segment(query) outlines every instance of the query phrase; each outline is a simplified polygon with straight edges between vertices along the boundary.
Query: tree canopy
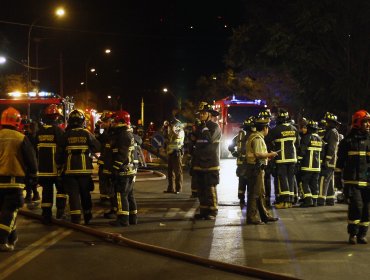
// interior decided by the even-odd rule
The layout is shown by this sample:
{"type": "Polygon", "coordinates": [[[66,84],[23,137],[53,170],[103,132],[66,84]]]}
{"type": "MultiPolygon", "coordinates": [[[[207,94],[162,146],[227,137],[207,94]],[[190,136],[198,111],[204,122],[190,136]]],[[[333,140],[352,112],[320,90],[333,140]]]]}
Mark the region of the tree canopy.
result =
{"type": "Polygon", "coordinates": [[[356,109],[369,109],[370,101],[369,95],[370,63],[370,2],[365,0],[346,1],[342,0],[322,0],[318,1],[302,0],[293,1],[289,0],[274,1],[262,0],[244,0],[245,10],[243,24],[234,29],[229,50],[225,57],[225,63],[227,70],[221,76],[219,88],[208,87],[213,95],[228,88],[232,91],[248,94],[252,97],[259,95],[270,103],[283,104],[294,107],[316,118],[322,117],[326,110],[337,114],[342,119],[348,118],[356,109]]]}

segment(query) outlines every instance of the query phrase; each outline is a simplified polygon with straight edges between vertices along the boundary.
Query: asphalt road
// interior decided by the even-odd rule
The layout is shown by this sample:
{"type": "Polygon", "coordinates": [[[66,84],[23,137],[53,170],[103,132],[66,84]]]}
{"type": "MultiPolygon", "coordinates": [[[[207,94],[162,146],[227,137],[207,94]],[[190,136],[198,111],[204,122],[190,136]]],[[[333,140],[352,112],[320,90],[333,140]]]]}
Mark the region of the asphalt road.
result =
{"type": "MultiPolygon", "coordinates": [[[[367,272],[369,249],[369,245],[347,245],[346,220],[346,205],[340,203],[333,206],[310,208],[272,209],[273,213],[281,219],[277,222],[259,226],[245,224],[245,209],[240,209],[237,203],[237,179],[235,175],[235,160],[222,160],[221,182],[218,187],[219,203],[219,214],[215,221],[196,221],[192,218],[199,205],[197,199],[190,199],[190,177],[186,174],[183,192],[177,195],[162,193],[167,185],[166,180],[151,180],[151,175],[135,183],[135,189],[139,207],[139,225],[123,228],[113,228],[108,225],[108,221],[102,218],[103,207],[99,206],[98,193],[94,191],[94,218],[89,226],[90,229],[111,233],[117,233],[140,244],[149,244],[189,254],[194,256],[249,268],[253,268],[302,279],[348,279],[352,277],[359,279],[367,279],[367,272]]],[[[19,240],[15,252],[0,254],[0,279],[22,279],[30,277],[34,279],[144,279],[149,277],[155,279],[257,279],[251,277],[185,261],[160,253],[149,252],[124,243],[118,244],[68,228],[55,225],[51,226],[43,226],[38,220],[20,216],[18,220],[19,240]]],[[[35,209],[33,213],[40,213],[40,209],[35,209]]]]}

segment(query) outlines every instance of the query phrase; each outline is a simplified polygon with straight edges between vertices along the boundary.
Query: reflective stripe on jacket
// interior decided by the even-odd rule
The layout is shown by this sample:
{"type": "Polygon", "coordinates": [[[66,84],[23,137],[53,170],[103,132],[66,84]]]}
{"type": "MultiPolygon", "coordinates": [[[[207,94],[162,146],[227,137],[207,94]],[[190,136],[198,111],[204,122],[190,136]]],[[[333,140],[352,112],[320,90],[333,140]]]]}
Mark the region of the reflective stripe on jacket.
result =
{"type": "Polygon", "coordinates": [[[62,142],[62,138],[64,131],[56,125],[42,125],[36,135],[36,148],[38,163],[38,176],[57,176],[57,166],[56,162],[57,146],[59,149],[62,142]]]}

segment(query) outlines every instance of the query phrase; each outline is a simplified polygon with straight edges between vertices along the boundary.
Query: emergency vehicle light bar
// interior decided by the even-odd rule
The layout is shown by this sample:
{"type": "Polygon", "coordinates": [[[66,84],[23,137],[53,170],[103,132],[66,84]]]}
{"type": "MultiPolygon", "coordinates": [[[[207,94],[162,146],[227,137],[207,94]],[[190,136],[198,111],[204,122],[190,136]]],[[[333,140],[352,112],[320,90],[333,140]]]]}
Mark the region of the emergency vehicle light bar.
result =
{"type": "Polygon", "coordinates": [[[7,94],[9,97],[20,98],[37,97],[56,97],[56,94],[55,94],[51,92],[39,91],[41,92],[25,92],[13,91],[15,92],[10,92],[7,94]]]}
{"type": "Polygon", "coordinates": [[[242,99],[237,99],[234,94],[231,98],[229,97],[225,98],[225,104],[244,104],[261,105],[265,105],[267,101],[259,99],[250,100],[252,99],[243,98],[242,96],[242,99]]]}
{"type": "Polygon", "coordinates": [[[265,104],[265,101],[263,100],[258,99],[254,100],[245,101],[241,100],[236,100],[230,101],[229,105],[230,104],[248,104],[261,105],[265,104]]]}

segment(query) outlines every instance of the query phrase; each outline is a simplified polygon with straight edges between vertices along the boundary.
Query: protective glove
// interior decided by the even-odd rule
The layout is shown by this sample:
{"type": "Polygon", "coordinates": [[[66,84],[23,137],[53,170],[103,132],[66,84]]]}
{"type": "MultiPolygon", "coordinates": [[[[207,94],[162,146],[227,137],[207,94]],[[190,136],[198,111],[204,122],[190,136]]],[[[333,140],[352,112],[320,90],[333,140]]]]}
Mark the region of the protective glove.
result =
{"type": "Polygon", "coordinates": [[[232,152],[232,154],[233,157],[238,157],[239,155],[240,154],[236,151],[232,152]]]}

